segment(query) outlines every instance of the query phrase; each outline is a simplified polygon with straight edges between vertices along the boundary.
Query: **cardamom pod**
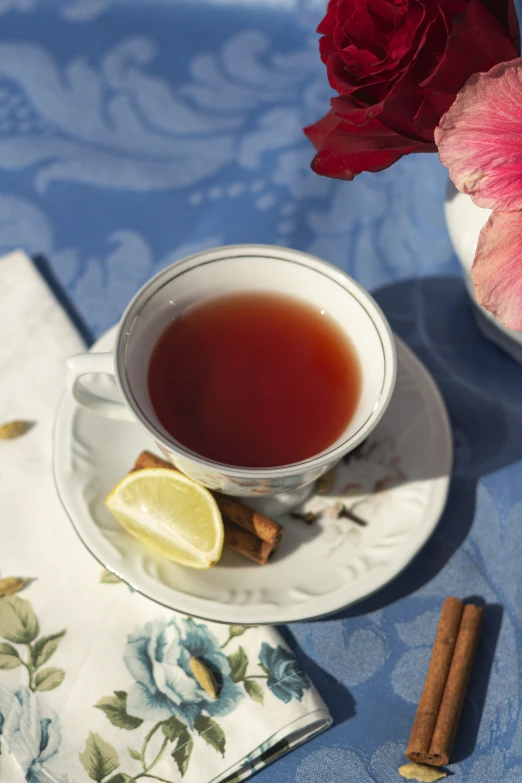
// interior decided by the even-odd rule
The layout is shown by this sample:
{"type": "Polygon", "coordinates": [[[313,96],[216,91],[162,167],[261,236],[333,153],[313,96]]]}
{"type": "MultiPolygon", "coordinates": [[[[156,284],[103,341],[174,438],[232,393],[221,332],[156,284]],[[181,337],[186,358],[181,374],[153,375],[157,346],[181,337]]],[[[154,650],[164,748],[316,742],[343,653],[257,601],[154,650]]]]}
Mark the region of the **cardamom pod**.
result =
{"type": "Polygon", "coordinates": [[[0,425],[0,439],[13,439],[19,437],[27,432],[32,426],[33,422],[21,420],[13,420],[0,425]]]}
{"type": "Polygon", "coordinates": [[[433,783],[447,776],[447,773],[437,768],[431,766],[414,763],[413,762],[401,766],[398,770],[399,774],[404,778],[419,781],[419,783],[433,783]]]}
{"type": "Polygon", "coordinates": [[[219,687],[215,677],[211,670],[199,659],[193,656],[190,660],[189,664],[194,677],[198,683],[214,700],[218,697],[219,687]]]}
{"type": "Polygon", "coordinates": [[[0,598],[9,595],[16,593],[20,591],[26,586],[29,581],[29,578],[15,577],[9,577],[0,579],[0,598]]]}

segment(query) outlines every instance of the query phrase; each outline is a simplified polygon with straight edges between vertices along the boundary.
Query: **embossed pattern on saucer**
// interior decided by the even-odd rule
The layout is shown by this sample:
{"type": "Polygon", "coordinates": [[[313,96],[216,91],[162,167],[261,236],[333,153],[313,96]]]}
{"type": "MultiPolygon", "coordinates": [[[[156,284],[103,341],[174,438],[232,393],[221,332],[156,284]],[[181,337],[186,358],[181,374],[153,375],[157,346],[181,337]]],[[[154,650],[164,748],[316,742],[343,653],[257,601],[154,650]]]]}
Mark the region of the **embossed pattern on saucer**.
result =
{"type": "MultiPolygon", "coordinates": [[[[100,418],[80,408],[68,395],[63,398],[58,411],[54,445],[54,469],[57,488],[63,504],[80,539],[98,561],[146,597],[173,609],[217,622],[253,624],[290,622],[323,616],[361,600],[393,579],[413,558],[433,532],[446,502],[452,459],[452,444],[447,413],[439,392],[427,370],[398,338],[398,374],[396,388],[386,414],[368,440],[343,460],[331,475],[322,478],[314,495],[295,513],[307,519],[286,515],[279,519],[285,527],[284,543],[272,562],[262,568],[227,550],[218,565],[209,571],[193,571],[161,558],[130,537],[112,517],[102,502],[112,487],[130,469],[140,450],[158,450],[138,425],[100,418]]],[[[92,349],[107,352],[113,345],[114,330],[108,331],[92,349]]]]}

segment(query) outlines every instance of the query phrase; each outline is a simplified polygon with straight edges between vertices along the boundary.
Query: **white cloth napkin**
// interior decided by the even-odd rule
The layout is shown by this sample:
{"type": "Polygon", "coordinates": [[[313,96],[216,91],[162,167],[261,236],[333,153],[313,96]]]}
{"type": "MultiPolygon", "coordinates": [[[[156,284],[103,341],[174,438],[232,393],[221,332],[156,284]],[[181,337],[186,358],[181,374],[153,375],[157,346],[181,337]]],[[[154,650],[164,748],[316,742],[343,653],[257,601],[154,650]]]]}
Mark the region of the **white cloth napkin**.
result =
{"type": "Polygon", "coordinates": [[[266,763],[331,725],[327,708],[274,628],[227,626],[199,621],[168,611],[137,594],[105,572],[81,545],[59,502],[52,479],[52,429],[56,406],[63,392],[65,357],[85,348],[79,336],[32,263],[23,253],[14,253],[0,260],[0,423],[15,419],[34,421],[32,428],[18,439],[0,441],[0,581],[0,590],[9,589],[8,577],[25,577],[31,580],[21,591],[0,598],[0,781],[15,783],[13,758],[23,779],[36,783],[128,783],[137,779],[193,783],[243,780],[266,763]],[[195,680],[189,662],[197,657],[215,672],[221,686],[215,700],[195,680]]]}

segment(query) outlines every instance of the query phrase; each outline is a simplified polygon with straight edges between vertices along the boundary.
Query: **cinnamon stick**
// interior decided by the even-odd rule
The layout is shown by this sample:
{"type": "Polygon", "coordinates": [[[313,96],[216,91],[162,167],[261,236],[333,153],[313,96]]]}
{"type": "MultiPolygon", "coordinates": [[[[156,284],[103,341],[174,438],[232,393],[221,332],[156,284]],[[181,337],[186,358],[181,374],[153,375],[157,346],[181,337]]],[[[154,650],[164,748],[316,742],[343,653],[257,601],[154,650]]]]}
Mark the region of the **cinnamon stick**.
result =
{"type": "MultiPolygon", "coordinates": [[[[276,551],[281,541],[283,528],[275,522],[266,518],[280,529],[279,535],[273,537],[272,543],[263,539],[250,530],[242,528],[231,519],[218,502],[222,516],[224,528],[224,537],[226,545],[244,556],[261,565],[265,564],[276,551]]],[[[145,451],[139,455],[134,465],[133,471],[151,468],[167,468],[173,470],[177,470],[171,463],[158,457],[151,452],[145,451]]],[[[251,510],[237,501],[233,501],[234,505],[244,509],[241,519],[248,519],[248,513],[253,514],[251,510]]],[[[218,493],[212,493],[217,500],[218,493]]]]}
{"type": "Polygon", "coordinates": [[[455,597],[448,597],[444,602],[441,612],[425,683],[416,712],[406,753],[407,758],[414,762],[425,763],[429,754],[432,739],[456,643],[464,606],[462,601],[455,597]]]}
{"type": "Polygon", "coordinates": [[[251,509],[235,499],[217,492],[212,492],[219,508],[232,522],[255,535],[272,546],[277,547],[283,534],[284,528],[277,522],[251,509]]]}
{"type": "Polygon", "coordinates": [[[459,720],[466,689],[480,632],[483,611],[482,607],[470,604],[465,606],[458,598],[450,597],[445,601],[442,609],[427,676],[414,721],[406,753],[407,757],[414,762],[442,766],[448,763],[459,720]]]}
{"type": "Polygon", "coordinates": [[[429,751],[428,763],[438,767],[448,764],[462,708],[481,628],[483,615],[483,607],[470,604],[465,606],[462,617],[454,653],[429,751]]]}
{"type": "Polygon", "coordinates": [[[137,458],[133,467],[134,471],[143,469],[156,468],[168,468],[173,470],[177,470],[172,463],[159,457],[151,452],[143,450],[137,458]]]}
{"type": "Polygon", "coordinates": [[[229,521],[227,517],[223,514],[224,532],[224,536],[225,544],[234,550],[261,565],[265,565],[276,550],[272,545],[229,521]]]}
{"type": "MultiPolygon", "coordinates": [[[[251,509],[236,499],[215,491],[211,492],[220,510],[229,520],[277,548],[280,542],[284,529],[279,523],[251,509]]],[[[133,469],[142,469],[154,467],[167,467],[175,469],[172,464],[145,450],[139,456],[133,469]]]]}

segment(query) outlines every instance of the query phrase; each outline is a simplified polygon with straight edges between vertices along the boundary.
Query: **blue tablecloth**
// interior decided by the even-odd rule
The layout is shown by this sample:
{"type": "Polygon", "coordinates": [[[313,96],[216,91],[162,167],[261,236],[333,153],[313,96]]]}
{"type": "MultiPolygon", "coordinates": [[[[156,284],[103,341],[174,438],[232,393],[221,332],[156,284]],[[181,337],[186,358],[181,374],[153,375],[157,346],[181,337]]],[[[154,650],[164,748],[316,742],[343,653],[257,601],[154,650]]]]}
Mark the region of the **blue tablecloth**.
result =
{"type": "Polygon", "coordinates": [[[484,630],[456,744],[453,781],[522,781],[521,665],[522,625],[522,394],[522,369],[479,336],[445,228],[442,206],[447,175],[435,156],[410,156],[379,175],[362,175],[351,184],[319,178],[308,169],[313,152],[300,128],[325,112],[330,94],[313,31],[325,8],[322,0],[0,0],[0,251],[24,247],[76,308],[84,333],[97,336],[118,319],[126,302],[148,277],[168,263],[206,247],[241,242],[288,244],[337,264],[374,292],[394,327],[436,376],[451,414],[457,457],[448,507],[433,538],[402,576],[375,597],[333,619],[293,626],[285,630],[335,717],[334,728],[260,773],[259,783],[393,783],[403,755],[425,671],[440,605],[445,595],[480,596],[488,602],[484,630]]]}

